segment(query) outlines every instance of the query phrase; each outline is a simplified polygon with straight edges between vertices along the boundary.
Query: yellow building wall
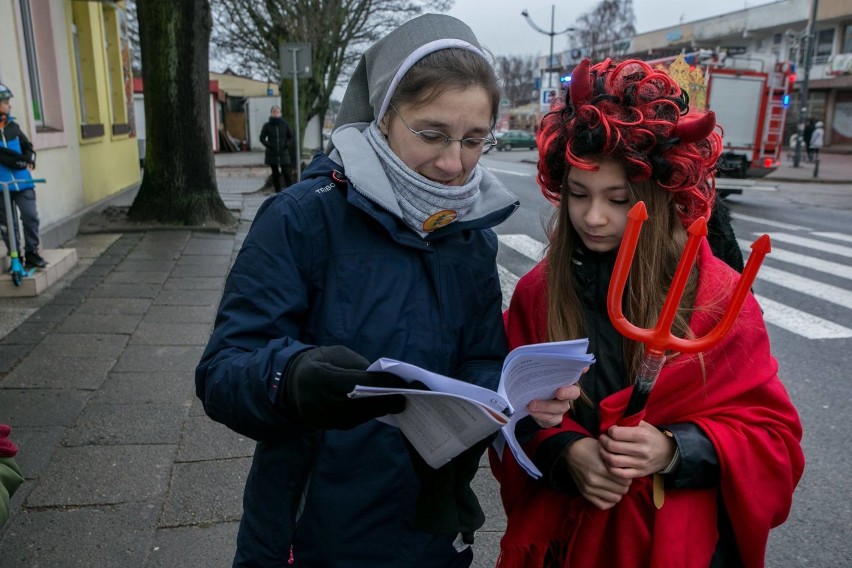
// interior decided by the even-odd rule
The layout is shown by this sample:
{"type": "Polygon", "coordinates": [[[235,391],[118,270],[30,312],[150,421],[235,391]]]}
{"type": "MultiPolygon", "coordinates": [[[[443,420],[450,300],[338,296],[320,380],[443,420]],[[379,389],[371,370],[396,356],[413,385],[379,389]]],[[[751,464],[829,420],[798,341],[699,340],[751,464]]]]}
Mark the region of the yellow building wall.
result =
{"type": "Polygon", "coordinates": [[[253,79],[224,73],[210,72],[210,79],[218,81],[220,90],[225,91],[229,96],[236,97],[250,97],[267,96],[267,88],[273,89],[273,96],[278,96],[279,92],[279,86],[274,80],[270,82],[260,81],[253,79]]]}
{"type": "MultiPolygon", "coordinates": [[[[90,124],[102,124],[104,131],[102,136],[84,138],[80,127],[77,131],[80,141],[80,170],[83,181],[83,198],[86,206],[99,202],[139,182],[141,178],[140,174],[137,139],[127,134],[113,134],[113,116],[127,117],[126,108],[114,113],[112,105],[117,104],[111,94],[105,40],[108,33],[104,19],[103,4],[96,2],[67,2],[67,23],[69,31],[76,20],[80,36],[80,69],[83,76],[83,87],[86,109],[82,109],[78,90],[74,92],[77,112],[78,124],[82,124],[84,112],[90,124]]],[[[69,50],[75,83],[81,80],[77,75],[73,35],[69,33],[69,50]]]]}

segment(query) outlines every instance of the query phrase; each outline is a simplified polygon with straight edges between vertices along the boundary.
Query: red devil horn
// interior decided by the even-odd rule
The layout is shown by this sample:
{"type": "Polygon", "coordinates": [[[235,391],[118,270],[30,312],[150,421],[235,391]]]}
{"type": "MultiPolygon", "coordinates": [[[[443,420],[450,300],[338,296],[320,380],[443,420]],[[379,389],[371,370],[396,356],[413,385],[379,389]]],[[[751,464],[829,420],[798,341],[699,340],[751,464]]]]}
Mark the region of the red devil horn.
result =
{"type": "Polygon", "coordinates": [[[569,88],[570,102],[575,108],[589,100],[592,90],[589,70],[590,66],[590,62],[588,57],[579,63],[572,73],[569,88]]]}
{"type": "Polygon", "coordinates": [[[696,119],[680,120],[674,129],[673,136],[680,139],[682,143],[693,143],[705,139],[715,129],[716,123],[715,112],[709,111],[696,119]]]}

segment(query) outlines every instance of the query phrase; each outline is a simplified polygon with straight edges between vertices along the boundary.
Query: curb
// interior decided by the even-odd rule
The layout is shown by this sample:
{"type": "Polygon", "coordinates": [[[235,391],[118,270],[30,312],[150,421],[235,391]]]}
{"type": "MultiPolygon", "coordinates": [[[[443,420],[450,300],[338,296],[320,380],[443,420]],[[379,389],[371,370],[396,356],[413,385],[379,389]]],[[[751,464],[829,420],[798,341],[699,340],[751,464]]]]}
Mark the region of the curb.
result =
{"type": "MultiPolygon", "coordinates": [[[[852,185],[852,180],[848,179],[838,179],[812,178],[803,178],[780,176],[771,176],[773,177],[753,178],[747,178],[750,179],[760,179],[769,182],[799,183],[814,184],[852,185]]],[[[537,164],[537,161],[522,158],[521,163],[537,164]]],[[[728,179],[735,179],[733,178],[725,178],[728,179]]]]}
{"type": "Polygon", "coordinates": [[[837,179],[811,178],[781,177],[765,177],[761,179],[771,182],[798,183],[815,184],[825,184],[848,185],[852,185],[852,180],[847,179],[843,180],[837,179]]]}

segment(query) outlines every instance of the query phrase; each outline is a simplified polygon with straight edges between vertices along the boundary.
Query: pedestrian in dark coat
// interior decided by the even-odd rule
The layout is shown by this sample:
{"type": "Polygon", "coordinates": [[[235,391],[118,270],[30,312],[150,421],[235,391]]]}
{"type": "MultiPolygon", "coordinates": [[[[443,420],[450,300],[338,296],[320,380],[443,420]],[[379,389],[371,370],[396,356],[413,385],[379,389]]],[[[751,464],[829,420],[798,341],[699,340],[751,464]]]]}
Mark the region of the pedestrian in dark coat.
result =
{"type": "Polygon", "coordinates": [[[272,106],[269,120],[262,128],[260,135],[260,142],[265,146],[265,164],[270,166],[272,171],[272,181],[276,194],[282,190],[281,177],[283,176],[284,183],[283,187],[288,187],[293,184],[290,171],[291,165],[291,149],[294,136],[289,124],[282,118],[280,106],[272,106]]]}
{"type": "Polygon", "coordinates": [[[807,153],[807,161],[813,161],[814,158],[813,153],[813,149],[811,143],[812,136],[816,128],[815,119],[810,119],[807,123],[804,129],[803,136],[803,141],[805,145],[807,153]]]}

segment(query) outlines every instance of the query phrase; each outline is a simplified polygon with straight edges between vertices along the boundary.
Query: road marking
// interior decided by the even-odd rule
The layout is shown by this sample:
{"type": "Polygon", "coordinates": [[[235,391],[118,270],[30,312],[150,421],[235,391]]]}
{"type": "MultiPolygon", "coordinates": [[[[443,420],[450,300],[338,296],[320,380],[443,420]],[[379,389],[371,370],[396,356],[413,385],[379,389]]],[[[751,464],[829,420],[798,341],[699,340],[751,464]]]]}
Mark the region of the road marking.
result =
{"type": "MultiPolygon", "coordinates": [[[[771,252],[767,257],[776,260],[797,265],[802,267],[847,279],[852,280],[852,266],[849,266],[834,262],[828,261],[778,248],[773,246],[771,252]]],[[[750,243],[743,239],[737,239],[741,249],[745,252],[750,252],[750,243]]]]}
{"type": "Polygon", "coordinates": [[[754,185],[731,183],[720,183],[717,179],[716,188],[720,191],[728,190],[753,191],[769,191],[771,192],[778,191],[778,187],[775,185],[754,185]]]}
{"type": "Polygon", "coordinates": [[[544,256],[544,251],[545,245],[541,242],[525,234],[505,234],[503,235],[498,235],[499,242],[522,254],[535,262],[539,262],[544,256]]]}
{"type": "Polygon", "coordinates": [[[732,217],[735,219],[752,222],[784,229],[799,231],[805,231],[810,232],[813,230],[806,227],[784,223],[770,220],[737,213],[732,213],[732,217]]]}
{"type": "Polygon", "coordinates": [[[852,292],[836,286],[826,284],[767,266],[762,265],[758,274],[758,278],[779,286],[846,308],[852,307],[852,292]]]}
{"type": "Polygon", "coordinates": [[[488,166],[486,166],[489,170],[496,173],[500,173],[518,176],[526,177],[530,177],[534,179],[534,175],[529,172],[519,172],[508,170],[499,169],[488,166]]]}
{"type": "MultiPolygon", "coordinates": [[[[759,295],[755,295],[764,311],[764,318],[767,323],[808,339],[839,339],[852,337],[852,329],[759,295]]],[[[758,274],[760,279],[803,294],[846,308],[852,306],[852,292],[764,265],[758,274]]],[[[852,280],[852,267],[777,248],[772,251],[770,258],[852,280]]],[[[498,236],[501,245],[507,246],[536,262],[543,257],[545,244],[525,234],[505,234],[498,236]]],[[[519,278],[504,267],[497,265],[504,298],[503,306],[505,310],[519,278]]],[[[784,239],[822,250],[826,247],[824,242],[782,234],[784,239]]],[[[738,242],[744,251],[748,251],[751,243],[739,238],[738,242]]]]}
{"type": "Polygon", "coordinates": [[[840,233],[826,232],[814,232],[813,235],[831,239],[844,241],[852,243],[852,235],[844,234],[840,233]]]}
{"type": "Polygon", "coordinates": [[[755,296],[764,311],[764,320],[768,323],[809,339],[836,339],[852,337],[852,330],[829,321],[774,301],[760,295],[755,296]]]}
{"type": "Polygon", "coordinates": [[[775,233],[771,235],[771,241],[778,241],[786,243],[810,248],[818,250],[822,252],[852,258],[852,248],[824,242],[819,240],[782,233],[775,233]]]}
{"type": "Polygon", "coordinates": [[[515,288],[520,278],[502,266],[498,264],[497,267],[501,286],[501,290],[503,298],[503,310],[507,309],[515,288]]]}

